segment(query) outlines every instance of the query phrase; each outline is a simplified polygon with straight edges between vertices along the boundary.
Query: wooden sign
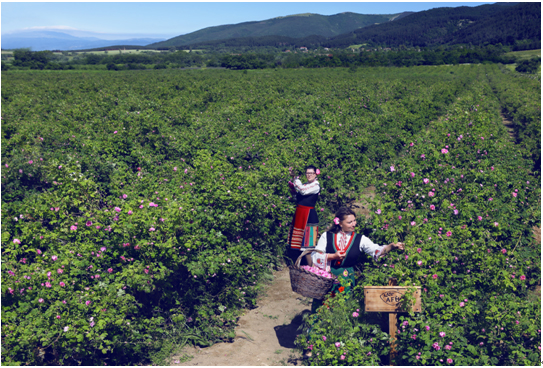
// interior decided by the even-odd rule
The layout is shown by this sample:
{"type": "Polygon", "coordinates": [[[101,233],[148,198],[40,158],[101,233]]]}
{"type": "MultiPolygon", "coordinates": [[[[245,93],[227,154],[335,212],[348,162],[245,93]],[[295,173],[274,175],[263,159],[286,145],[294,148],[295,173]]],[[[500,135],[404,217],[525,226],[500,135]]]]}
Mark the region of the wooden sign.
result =
{"type": "MultiPolygon", "coordinates": [[[[364,286],[365,304],[365,312],[389,312],[389,332],[391,339],[390,362],[392,366],[397,354],[396,347],[397,313],[406,311],[400,307],[402,297],[410,287],[397,286],[397,278],[390,278],[389,282],[389,286],[364,286]]],[[[415,286],[415,302],[411,309],[415,312],[421,312],[421,290],[420,286],[415,286]]]]}
{"type": "MultiPolygon", "coordinates": [[[[408,287],[400,286],[364,286],[365,306],[365,312],[392,312],[396,313],[401,312],[406,312],[405,310],[401,309],[400,304],[402,297],[408,289],[408,287]]],[[[417,285],[415,295],[416,300],[413,306],[413,312],[421,312],[421,287],[417,285]]]]}

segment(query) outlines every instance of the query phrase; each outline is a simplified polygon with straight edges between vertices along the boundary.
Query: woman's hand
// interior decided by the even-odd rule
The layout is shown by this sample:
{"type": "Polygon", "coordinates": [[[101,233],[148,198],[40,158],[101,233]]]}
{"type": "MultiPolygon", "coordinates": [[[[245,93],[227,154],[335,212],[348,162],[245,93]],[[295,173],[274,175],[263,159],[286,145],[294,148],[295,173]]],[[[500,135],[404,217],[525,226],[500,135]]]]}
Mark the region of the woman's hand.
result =
{"type": "Polygon", "coordinates": [[[337,260],[341,261],[345,258],[345,254],[341,253],[338,250],[336,253],[332,254],[329,253],[327,257],[328,260],[337,260]]]}
{"type": "Polygon", "coordinates": [[[395,243],[391,243],[385,246],[378,257],[380,258],[384,256],[389,252],[394,249],[404,250],[405,248],[405,244],[401,242],[397,242],[395,243]]]}

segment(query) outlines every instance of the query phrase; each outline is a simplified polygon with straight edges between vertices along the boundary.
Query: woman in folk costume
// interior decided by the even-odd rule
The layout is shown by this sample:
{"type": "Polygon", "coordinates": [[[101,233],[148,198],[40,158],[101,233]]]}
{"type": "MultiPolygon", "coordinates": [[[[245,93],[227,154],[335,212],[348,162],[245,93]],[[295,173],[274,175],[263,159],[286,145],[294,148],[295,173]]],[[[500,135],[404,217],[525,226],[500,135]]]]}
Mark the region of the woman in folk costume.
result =
{"type": "MultiPolygon", "coordinates": [[[[289,174],[293,177],[293,182],[288,182],[292,192],[296,194],[296,210],[290,232],[288,241],[290,248],[288,255],[295,262],[302,250],[315,247],[318,239],[318,227],[319,219],[315,207],[320,191],[320,185],[317,180],[317,176],[320,172],[315,166],[311,165],[305,168],[305,174],[308,182],[304,185],[299,178],[294,176],[292,168],[289,168],[289,174]]],[[[311,265],[311,258],[308,254],[307,261],[311,265]]]]}
{"type": "MultiPolygon", "coordinates": [[[[343,279],[342,283],[333,284],[332,292],[350,292],[352,288],[355,284],[354,271],[353,267],[358,263],[360,256],[364,253],[376,260],[394,249],[404,250],[404,244],[399,242],[381,246],[374,243],[365,236],[354,232],[356,224],[355,214],[350,208],[342,207],[336,213],[333,225],[322,234],[315,249],[324,253],[312,252],[313,265],[336,275],[339,279],[343,279]]],[[[313,299],[312,313],[322,304],[322,300],[313,299]]]]}

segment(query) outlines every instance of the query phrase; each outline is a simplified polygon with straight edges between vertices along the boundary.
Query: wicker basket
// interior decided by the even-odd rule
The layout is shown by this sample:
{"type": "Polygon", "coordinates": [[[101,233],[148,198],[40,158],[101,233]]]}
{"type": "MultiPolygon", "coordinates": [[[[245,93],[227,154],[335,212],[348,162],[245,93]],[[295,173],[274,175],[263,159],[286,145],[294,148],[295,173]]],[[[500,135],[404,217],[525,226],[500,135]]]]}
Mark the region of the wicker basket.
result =
{"type": "Polygon", "coordinates": [[[329,292],[336,278],[326,278],[305,270],[299,266],[302,258],[302,257],[309,253],[316,251],[322,253],[320,250],[305,250],[298,258],[294,265],[289,266],[291,285],[293,291],[302,295],[302,296],[317,299],[323,299],[325,295],[329,292]]]}

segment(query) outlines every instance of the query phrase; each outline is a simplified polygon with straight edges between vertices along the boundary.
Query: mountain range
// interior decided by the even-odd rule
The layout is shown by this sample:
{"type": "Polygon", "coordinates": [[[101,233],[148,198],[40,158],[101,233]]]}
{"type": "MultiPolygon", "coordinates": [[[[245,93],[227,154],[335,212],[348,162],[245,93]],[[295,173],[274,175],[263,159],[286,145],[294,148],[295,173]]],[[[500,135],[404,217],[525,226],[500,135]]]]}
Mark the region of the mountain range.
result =
{"type": "MultiPolygon", "coordinates": [[[[536,48],[541,38],[541,3],[497,3],[473,7],[437,8],[424,11],[386,15],[384,21],[378,21],[374,18],[365,25],[358,24],[355,29],[336,35],[324,34],[325,27],[308,27],[308,20],[298,16],[290,17],[290,30],[281,34],[277,31],[272,32],[270,27],[254,32],[249,36],[243,36],[242,29],[248,33],[249,27],[255,28],[263,25],[252,23],[208,28],[186,35],[149,45],[154,48],[171,47],[182,48],[231,47],[250,46],[248,47],[271,46],[277,47],[281,45],[315,47],[346,48],[352,45],[362,45],[389,47],[408,46],[420,47],[441,45],[468,44],[478,45],[493,44],[513,45],[519,40],[529,40],[536,48]],[[265,30],[269,30],[268,35],[264,35],[265,30]]],[[[326,18],[342,16],[354,18],[353,13],[344,13],[326,18]]],[[[320,20],[322,16],[312,16],[320,20]]],[[[278,28],[272,21],[268,23],[278,28]]]]}
{"type": "Polygon", "coordinates": [[[247,22],[231,25],[224,25],[206,28],[188,34],[175,37],[168,40],[152,44],[151,47],[166,47],[196,44],[211,41],[250,37],[280,36],[302,38],[315,35],[325,37],[332,37],[372,25],[389,22],[402,17],[406,13],[378,15],[367,15],[348,12],[327,16],[309,13],[278,17],[262,21],[247,22]]]}
{"type": "Polygon", "coordinates": [[[60,30],[28,30],[1,35],[1,43],[2,49],[6,49],[29,48],[33,51],[54,50],[77,50],[112,46],[121,44],[126,45],[144,45],[164,40],[157,38],[141,38],[119,39],[104,39],[94,36],[90,37],[88,36],[80,37],[72,35],[70,31],[60,30]]]}
{"type": "Polygon", "coordinates": [[[541,2],[534,3],[497,3],[473,7],[439,8],[418,12],[405,12],[393,14],[369,15],[348,12],[327,16],[309,13],[278,17],[262,21],[245,22],[237,24],[209,27],[190,33],[167,39],[146,38],[114,39],[105,40],[88,33],[84,37],[62,30],[34,30],[2,35],[2,49],[30,48],[34,51],[47,50],[71,50],[94,49],[122,45],[127,46],[131,45],[152,48],[186,48],[228,46],[276,46],[284,45],[338,47],[345,48],[351,45],[364,44],[376,46],[393,47],[402,45],[419,47],[452,44],[507,44],[511,45],[520,40],[529,40],[540,45],[541,33],[541,2]]]}
{"type": "Polygon", "coordinates": [[[498,3],[474,7],[440,8],[414,13],[398,21],[379,25],[373,25],[331,38],[325,43],[330,47],[346,47],[353,44],[368,43],[376,45],[398,46],[402,45],[418,47],[452,44],[512,44],[517,40],[541,40],[541,2],[535,3],[498,3]]]}

